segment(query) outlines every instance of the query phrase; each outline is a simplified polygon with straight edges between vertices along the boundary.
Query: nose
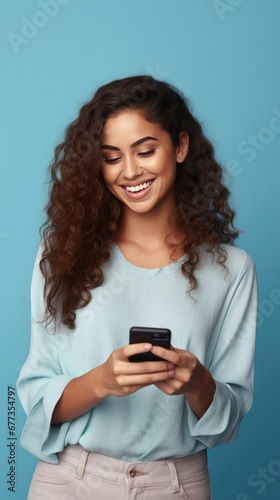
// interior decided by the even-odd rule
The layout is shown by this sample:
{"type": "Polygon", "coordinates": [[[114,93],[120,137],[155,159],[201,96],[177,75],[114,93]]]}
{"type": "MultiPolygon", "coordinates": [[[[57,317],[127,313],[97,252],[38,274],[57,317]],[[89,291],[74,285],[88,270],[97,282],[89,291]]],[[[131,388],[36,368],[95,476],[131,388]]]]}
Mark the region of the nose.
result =
{"type": "Polygon", "coordinates": [[[139,166],[136,160],[131,156],[127,156],[124,160],[123,165],[123,174],[126,179],[130,179],[130,180],[142,174],[143,173],[143,169],[139,166]]]}

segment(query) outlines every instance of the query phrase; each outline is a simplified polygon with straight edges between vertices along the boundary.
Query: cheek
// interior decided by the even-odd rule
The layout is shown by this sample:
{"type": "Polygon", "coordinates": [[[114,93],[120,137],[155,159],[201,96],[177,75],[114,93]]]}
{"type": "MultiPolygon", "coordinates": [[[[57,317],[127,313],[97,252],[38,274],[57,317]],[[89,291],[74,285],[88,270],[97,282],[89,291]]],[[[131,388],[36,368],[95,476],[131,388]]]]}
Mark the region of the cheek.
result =
{"type": "Polygon", "coordinates": [[[108,172],[107,168],[102,167],[101,170],[102,175],[105,183],[108,184],[110,184],[112,182],[112,178],[111,177],[110,172],[108,172]]]}
{"type": "Polygon", "coordinates": [[[106,181],[105,179],[105,183],[107,191],[107,196],[109,196],[109,192],[110,193],[115,197],[119,199],[121,199],[119,194],[110,183],[106,182],[106,181]]]}
{"type": "Polygon", "coordinates": [[[106,169],[101,169],[102,176],[105,184],[108,190],[109,191],[116,196],[114,183],[116,178],[116,176],[111,174],[110,172],[106,171],[106,169]]]}

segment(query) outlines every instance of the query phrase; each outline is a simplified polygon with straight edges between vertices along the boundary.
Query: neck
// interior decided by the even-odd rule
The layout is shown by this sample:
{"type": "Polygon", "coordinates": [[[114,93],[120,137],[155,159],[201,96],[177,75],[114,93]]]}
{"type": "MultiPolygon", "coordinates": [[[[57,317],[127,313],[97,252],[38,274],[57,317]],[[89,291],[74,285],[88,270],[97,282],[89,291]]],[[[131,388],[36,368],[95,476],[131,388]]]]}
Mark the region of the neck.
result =
{"type": "Polygon", "coordinates": [[[129,209],[127,206],[124,212],[122,223],[117,241],[129,241],[138,244],[138,245],[152,248],[164,244],[166,238],[173,231],[171,218],[176,215],[177,209],[175,203],[171,206],[163,208],[163,207],[159,205],[147,213],[138,213],[129,209]]]}

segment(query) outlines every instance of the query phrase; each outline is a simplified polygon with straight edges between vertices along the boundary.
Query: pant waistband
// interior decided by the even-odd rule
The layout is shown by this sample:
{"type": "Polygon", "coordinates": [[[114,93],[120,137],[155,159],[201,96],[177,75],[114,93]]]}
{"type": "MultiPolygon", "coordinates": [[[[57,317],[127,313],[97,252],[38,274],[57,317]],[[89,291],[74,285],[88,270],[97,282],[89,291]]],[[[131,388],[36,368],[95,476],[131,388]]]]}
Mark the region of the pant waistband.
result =
{"type": "Polygon", "coordinates": [[[89,452],[83,449],[82,445],[68,445],[62,452],[58,453],[58,458],[60,462],[64,462],[77,468],[76,476],[82,479],[84,473],[105,481],[113,481],[121,484],[135,486],[135,482],[139,485],[145,485],[147,480],[153,480],[153,484],[162,484],[172,482],[174,492],[179,491],[179,481],[193,481],[200,478],[208,471],[207,466],[207,451],[203,450],[187,457],[146,462],[130,462],[113,458],[94,452],[89,452]]]}

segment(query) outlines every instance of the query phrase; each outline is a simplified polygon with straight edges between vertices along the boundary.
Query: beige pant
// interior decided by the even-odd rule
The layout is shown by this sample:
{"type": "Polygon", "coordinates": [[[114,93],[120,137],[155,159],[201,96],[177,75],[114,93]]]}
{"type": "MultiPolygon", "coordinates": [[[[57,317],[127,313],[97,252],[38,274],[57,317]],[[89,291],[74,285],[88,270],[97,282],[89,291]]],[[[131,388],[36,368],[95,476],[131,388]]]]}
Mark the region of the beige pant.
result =
{"type": "Polygon", "coordinates": [[[50,464],[42,461],[38,462],[29,491],[28,500],[86,500],[90,499],[99,500],[183,500],[211,500],[211,491],[207,463],[207,455],[205,450],[184,458],[151,462],[128,462],[111,458],[100,454],[86,451],[79,445],[66,446],[64,451],[58,454],[59,464],[50,464]]]}

